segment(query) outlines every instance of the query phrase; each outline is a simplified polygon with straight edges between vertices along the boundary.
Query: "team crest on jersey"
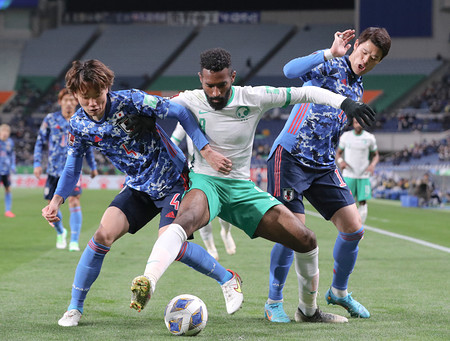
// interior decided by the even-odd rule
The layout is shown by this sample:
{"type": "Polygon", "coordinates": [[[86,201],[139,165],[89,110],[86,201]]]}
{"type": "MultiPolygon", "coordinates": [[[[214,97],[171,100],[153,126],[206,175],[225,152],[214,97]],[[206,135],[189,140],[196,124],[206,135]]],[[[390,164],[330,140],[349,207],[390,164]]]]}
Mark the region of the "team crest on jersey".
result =
{"type": "Polygon", "coordinates": [[[70,146],[74,146],[75,142],[75,136],[69,132],[68,135],[68,145],[70,146]]]}
{"type": "Polygon", "coordinates": [[[127,125],[128,117],[125,115],[122,116],[117,120],[116,125],[120,128],[126,133],[128,134],[133,130],[127,129],[127,125]]]}
{"type": "Polygon", "coordinates": [[[246,106],[242,106],[238,108],[236,112],[236,115],[241,121],[249,119],[246,117],[248,116],[250,111],[248,107],[246,106]]]}
{"type": "Polygon", "coordinates": [[[293,200],[294,198],[294,190],[291,188],[283,188],[283,199],[287,202],[289,202],[293,200]]]}

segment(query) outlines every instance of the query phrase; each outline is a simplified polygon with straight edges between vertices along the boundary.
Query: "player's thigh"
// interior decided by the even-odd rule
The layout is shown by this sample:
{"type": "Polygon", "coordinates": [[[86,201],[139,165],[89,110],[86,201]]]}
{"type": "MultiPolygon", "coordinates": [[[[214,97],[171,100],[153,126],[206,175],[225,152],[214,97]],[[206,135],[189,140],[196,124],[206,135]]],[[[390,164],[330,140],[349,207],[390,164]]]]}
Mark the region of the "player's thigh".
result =
{"type": "Polygon", "coordinates": [[[299,162],[288,152],[280,146],[278,146],[275,153],[267,162],[267,170],[268,186],[266,190],[293,212],[300,213],[304,213],[303,192],[307,190],[313,181],[315,176],[314,172],[309,171],[301,166],[299,162]]]}
{"type": "Polygon", "coordinates": [[[336,169],[334,170],[328,170],[317,176],[307,191],[303,192],[305,196],[314,207],[326,220],[330,220],[333,215],[339,210],[344,207],[355,203],[354,198],[348,187],[341,176],[339,171],[336,169]]]}
{"type": "Polygon", "coordinates": [[[106,246],[110,247],[114,241],[118,239],[126,233],[127,233],[129,228],[129,224],[126,216],[123,211],[117,207],[111,206],[107,208],[102,217],[99,228],[97,230],[94,235],[94,240],[99,243],[106,246]]]}
{"type": "Polygon", "coordinates": [[[201,189],[197,188],[192,188],[183,196],[178,213],[174,221],[175,224],[178,224],[183,227],[187,235],[190,235],[203,226],[208,224],[210,215],[209,212],[209,198],[213,198],[213,195],[205,188],[201,189]],[[206,193],[209,193],[208,198],[206,193]]]}
{"type": "Polygon", "coordinates": [[[70,208],[79,207],[80,205],[80,195],[77,195],[73,196],[69,196],[68,199],[68,203],[70,208]]]}
{"type": "Polygon", "coordinates": [[[353,233],[359,230],[362,226],[362,221],[356,205],[357,204],[352,204],[343,207],[336,211],[330,219],[339,231],[345,233],[353,233]]]}
{"type": "Polygon", "coordinates": [[[317,246],[315,234],[310,230],[298,219],[282,204],[274,206],[268,210],[261,220],[255,232],[255,235],[272,241],[280,243],[298,252],[304,253],[312,250],[317,246]]]}
{"type": "Polygon", "coordinates": [[[244,231],[249,237],[254,238],[256,230],[261,220],[268,210],[272,207],[281,204],[272,195],[262,190],[251,181],[247,180],[223,179],[227,194],[226,196],[222,196],[220,200],[222,205],[219,217],[229,222],[244,231]]]}

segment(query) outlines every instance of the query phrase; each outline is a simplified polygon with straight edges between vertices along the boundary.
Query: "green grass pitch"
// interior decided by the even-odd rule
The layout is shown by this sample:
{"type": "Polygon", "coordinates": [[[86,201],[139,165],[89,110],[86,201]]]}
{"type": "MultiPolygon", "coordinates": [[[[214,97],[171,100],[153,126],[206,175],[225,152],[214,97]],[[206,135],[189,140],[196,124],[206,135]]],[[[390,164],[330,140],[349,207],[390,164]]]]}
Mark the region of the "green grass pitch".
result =
{"type": "MultiPolygon", "coordinates": [[[[58,327],[57,322],[67,308],[75,269],[81,253],[55,249],[55,232],[41,216],[40,212],[45,203],[40,189],[13,189],[13,210],[17,216],[14,220],[0,216],[0,340],[174,340],[165,327],[163,317],[164,308],[171,298],[181,293],[190,293],[201,297],[208,307],[209,319],[207,326],[196,338],[202,340],[450,340],[450,297],[450,210],[438,210],[401,207],[399,202],[370,200],[367,226],[376,228],[443,246],[443,250],[379,233],[368,228],[362,241],[356,268],[350,279],[349,288],[355,298],[367,307],[372,315],[370,319],[350,319],[348,324],[339,325],[317,324],[272,324],[263,319],[263,310],[268,291],[268,276],[269,260],[272,243],[261,239],[250,240],[241,230],[233,227],[232,231],[237,247],[237,253],[232,256],[226,254],[221,240],[217,220],[214,226],[215,239],[222,265],[238,272],[242,276],[245,299],[242,309],[232,316],[227,315],[221,290],[216,282],[179,263],[174,263],[159,282],[154,295],[146,308],[140,313],[129,308],[131,279],[142,273],[157,234],[157,221],[152,222],[135,235],[126,235],[114,244],[106,258],[100,275],[88,294],[84,314],[78,327],[70,328],[58,327]]],[[[308,205],[307,225],[317,233],[320,250],[320,280],[318,301],[322,310],[349,316],[341,307],[325,305],[324,294],[331,283],[333,262],[332,251],[337,232],[332,224],[319,217],[308,205]]],[[[82,197],[83,225],[80,242],[82,250],[94,233],[105,209],[116,193],[108,190],[85,190],[82,197]]],[[[298,298],[295,271],[291,269],[285,290],[285,310],[293,320],[298,298]]],[[[69,209],[63,205],[64,225],[68,228],[69,209]]],[[[3,194],[0,194],[0,207],[3,207],[3,194]]],[[[198,234],[195,241],[203,245],[198,234]]]]}

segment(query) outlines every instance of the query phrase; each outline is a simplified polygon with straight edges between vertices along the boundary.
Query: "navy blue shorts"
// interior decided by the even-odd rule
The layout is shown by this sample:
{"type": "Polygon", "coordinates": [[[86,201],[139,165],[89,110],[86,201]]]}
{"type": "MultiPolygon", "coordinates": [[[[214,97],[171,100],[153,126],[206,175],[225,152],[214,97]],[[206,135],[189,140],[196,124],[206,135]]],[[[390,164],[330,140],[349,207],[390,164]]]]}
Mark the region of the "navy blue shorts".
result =
{"type": "Polygon", "coordinates": [[[127,218],[129,225],[129,233],[133,234],[137,232],[156,216],[160,214],[159,228],[171,224],[175,218],[180,204],[181,199],[185,189],[184,183],[180,180],[168,195],[161,199],[156,200],[152,200],[150,196],[144,192],[138,191],[129,187],[125,187],[114,199],[109,206],[117,207],[124,213],[127,218]]]}
{"type": "MultiPolygon", "coordinates": [[[[44,189],[44,199],[48,200],[52,200],[55,190],[56,190],[59,179],[59,177],[48,175],[44,189]]],[[[81,194],[82,193],[81,184],[81,174],[80,177],[76,185],[69,196],[76,196],[81,194]]]]}
{"type": "Polygon", "coordinates": [[[10,179],[10,175],[8,174],[6,175],[1,175],[0,178],[0,182],[2,182],[5,188],[9,188],[11,185],[10,179]]]}
{"type": "Polygon", "coordinates": [[[303,196],[307,199],[327,221],[332,217],[335,212],[341,208],[355,203],[354,199],[338,169],[319,170],[303,166],[303,165],[281,146],[278,146],[271,158],[267,162],[268,166],[267,170],[268,186],[267,191],[280,201],[293,212],[305,214],[303,200],[303,196]]]}

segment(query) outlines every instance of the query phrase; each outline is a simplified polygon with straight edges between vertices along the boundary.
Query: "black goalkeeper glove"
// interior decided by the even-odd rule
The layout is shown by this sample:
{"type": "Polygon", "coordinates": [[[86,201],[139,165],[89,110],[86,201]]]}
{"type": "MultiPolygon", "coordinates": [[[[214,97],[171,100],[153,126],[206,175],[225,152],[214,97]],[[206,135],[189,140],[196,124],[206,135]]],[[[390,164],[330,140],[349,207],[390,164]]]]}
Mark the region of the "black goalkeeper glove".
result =
{"type": "Polygon", "coordinates": [[[126,129],[130,131],[129,136],[137,140],[142,140],[151,133],[155,139],[159,139],[159,135],[156,129],[156,121],[155,117],[150,116],[136,115],[129,115],[124,123],[125,123],[126,129]]]}
{"type": "Polygon", "coordinates": [[[361,102],[356,102],[349,98],[347,98],[341,103],[341,108],[346,114],[348,118],[348,124],[352,126],[353,118],[355,118],[361,126],[365,129],[372,126],[375,122],[376,114],[371,107],[361,102]]]}

